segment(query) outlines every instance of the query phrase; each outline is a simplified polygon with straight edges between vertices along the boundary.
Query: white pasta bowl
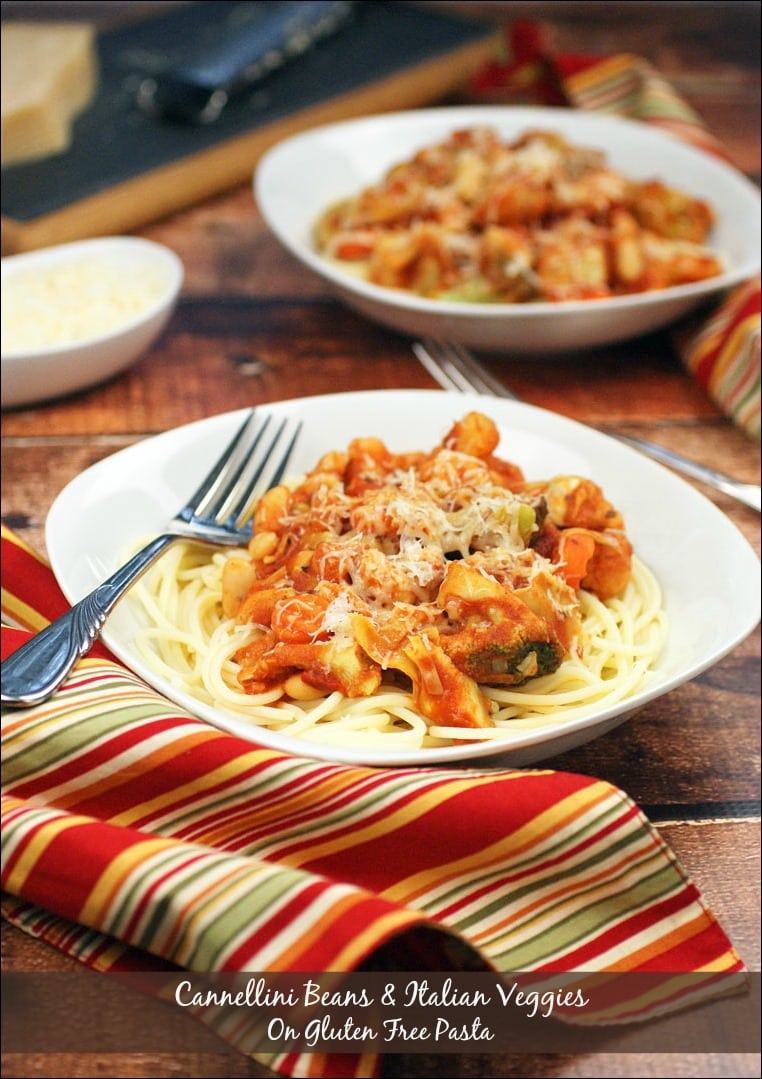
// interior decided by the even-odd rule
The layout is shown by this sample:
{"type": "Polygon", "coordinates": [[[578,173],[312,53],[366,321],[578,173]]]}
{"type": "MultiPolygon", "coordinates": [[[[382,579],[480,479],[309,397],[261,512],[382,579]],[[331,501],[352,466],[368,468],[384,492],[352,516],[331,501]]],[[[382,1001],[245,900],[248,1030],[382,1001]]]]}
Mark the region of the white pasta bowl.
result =
{"type": "MultiPolygon", "coordinates": [[[[391,735],[383,745],[347,728],[289,735],[257,724],[239,710],[202,701],[148,657],[138,642],[144,623],[142,613],[128,595],[104,625],[103,641],[126,665],[168,699],[229,733],[276,750],[319,759],[377,766],[420,766],[466,762],[494,756],[520,768],[570,750],[610,731],[655,700],[692,679],[724,657],[752,631],[760,619],[760,564],[754,550],[725,514],[674,473],[623,444],[567,418],[515,401],[431,390],[383,390],[316,396],[274,403],[266,408],[275,418],[293,417],[304,422],[291,463],[294,476],[309,470],[328,450],[345,448],[354,437],[380,437],[394,453],[435,446],[456,420],[474,408],[492,416],[502,436],[498,452],[519,465],[527,477],[540,478],[558,474],[585,475],[597,481],[623,516],[636,553],[651,570],[661,588],[669,633],[662,653],[639,688],[623,692],[621,682],[605,700],[586,702],[575,712],[552,711],[542,722],[515,721],[495,739],[439,747],[413,748],[391,735]]],[[[46,546],[58,583],[71,603],[81,599],[124,561],[128,551],[163,529],[168,515],[183,503],[244,418],[241,411],[207,418],[143,440],[100,461],[72,480],[56,498],[46,521],[46,546]]]]}
{"type": "Polygon", "coordinates": [[[165,246],[138,237],[105,237],[59,245],[2,259],[2,408],[7,409],[58,398],[104,382],[128,367],[147,351],[165,327],[177,301],[184,275],[181,259],[165,246]]]}
{"type": "Polygon", "coordinates": [[[709,298],[759,272],[760,199],[757,189],[736,169],[664,132],[642,123],[559,108],[464,106],[379,115],[327,125],[290,137],[270,149],[261,159],[254,176],[254,195],[265,222],[288,251],[323,279],[346,304],[369,319],[406,334],[454,340],[477,349],[527,355],[579,350],[629,339],[665,327],[709,298]],[[444,139],[459,128],[490,125],[503,139],[514,139],[532,128],[558,132],[574,145],[603,150],[610,165],[632,180],[656,179],[709,202],[716,213],[716,224],[708,245],[721,254],[726,271],[711,280],[607,299],[521,303],[466,303],[423,298],[400,290],[374,285],[320,255],[313,241],[313,228],[320,214],[332,204],[380,180],[389,167],[408,159],[415,151],[444,139]]]}

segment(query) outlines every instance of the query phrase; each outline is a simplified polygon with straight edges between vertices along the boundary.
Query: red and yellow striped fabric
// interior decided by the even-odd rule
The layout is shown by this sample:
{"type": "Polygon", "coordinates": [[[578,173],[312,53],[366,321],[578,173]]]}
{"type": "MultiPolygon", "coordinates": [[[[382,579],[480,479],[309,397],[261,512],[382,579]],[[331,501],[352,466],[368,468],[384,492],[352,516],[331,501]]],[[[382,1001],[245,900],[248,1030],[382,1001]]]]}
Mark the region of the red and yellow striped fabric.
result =
{"type": "MultiPolygon", "coordinates": [[[[445,970],[730,973],[745,969],[736,951],[665,843],[626,793],[599,779],[547,770],[372,769],[299,759],[235,738],[174,707],[101,650],[82,661],[53,700],[34,707],[8,711],[3,720],[3,914],[14,924],[100,971],[293,972],[354,971],[370,961],[378,969],[445,970]]],[[[37,627],[60,610],[65,601],[44,561],[3,529],[3,615],[37,627]]],[[[373,1075],[378,1071],[378,1057],[312,1053],[257,1057],[262,1063],[289,1075],[373,1075]]],[[[3,628],[4,655],[16,648],[26,632],[3,628]]]]}
{"type": "Polygon", "coordinates": [[[681,353],[685,364],[720,407],[734,418],[736,423],[753,438],[760,439],[760,279],[756,278],[735,289],[723,304],[697,328],[684,332],[681,341],[681,353]]]}
{"type": "MultiPolygon", "coordinates": [[[[476,95],[493,101],[551,104],[612,114],[647,123],[733,165],[722,143],[707,129],[701,117],[645,58],[625,53],[609,57],[572,56],[558,55],[545,47],[541,25],[519,19],[508,31],[506,57],[489,65],[474,78],[472,89],[476,95]]],[[[675,346],[686,369],[693,373],[720,409],[750,437],[760,439],[760,281],[758,277],[729,291],[711,316],[690,320],[678,328],[674,336],[675,346]]]]}

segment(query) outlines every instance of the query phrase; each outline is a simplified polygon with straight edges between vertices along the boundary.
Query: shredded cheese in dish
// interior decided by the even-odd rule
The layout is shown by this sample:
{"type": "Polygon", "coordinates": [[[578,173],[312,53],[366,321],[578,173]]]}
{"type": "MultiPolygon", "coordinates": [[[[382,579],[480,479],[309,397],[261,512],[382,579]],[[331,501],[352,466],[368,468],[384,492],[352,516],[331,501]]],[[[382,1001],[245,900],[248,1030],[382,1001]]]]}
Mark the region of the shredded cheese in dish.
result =
{"type": "Polygon", "coordinates": [[[194,543],[177,544],[134,589],[147,624],[136,643],[154,670],[197,699],[277,732],[322,743],[414,749],[504,738],[514,730],[561,723],[630,696],[645,683],[665,641],[666,623],[658,582],[632,551],[621,515],[591,480],[573,475],[529,482],[517,466],[495,455],[499,434],[490,418],[473,411],[457,422],[433,450],[394,454],[377,438],[355,439],[345,451],[330,451],[300,480],[273,488],[258,501],[249,549],[213,554],[194,543]]]}
{"type": "Polygon", "coordinates": [[[71,345],[118,331],[151,308],[166,294],[170,281],[166,268],[144,260],[132,265],[128,262],[116,265],[109,258],[84,256],[74,261],[64,261],[42,268],[20,269],[2,280],[2,350],[4,355],[36,349],[71,345]]]}
{"type": "Polygon", "coordinates": [[[553,132],[529,131],[511,143],[503,142],[491,128],[475,127],[456,131],[447,139],[392,167],[379,182],[326,209],[314,226],[316,248],[325,258],[374,284],[411,292],[427,298],[480,303],[520,303],[594,299],[650,291],[707,279],[723,273],[723,260],[706,245],[715,218],[709,203],[666,185],[661,180],[633,181],[612,168],[600,150],[573,146],[553,132]]]}

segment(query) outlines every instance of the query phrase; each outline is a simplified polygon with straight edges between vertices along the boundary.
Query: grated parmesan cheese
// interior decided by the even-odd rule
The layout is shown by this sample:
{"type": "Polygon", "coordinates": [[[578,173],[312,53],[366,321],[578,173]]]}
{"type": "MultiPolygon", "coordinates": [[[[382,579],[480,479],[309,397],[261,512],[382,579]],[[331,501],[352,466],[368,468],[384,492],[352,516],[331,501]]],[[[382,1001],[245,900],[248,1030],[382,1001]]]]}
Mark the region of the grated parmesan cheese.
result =
{"type": "Polygon", "coordinates": [[[111,263],[107,260],[84,257],[74,262],[65,261],[48,266],[22,269],[2,279],[2,354],[74,344],[118,331],[154,306],[166,292],[170,282],[168,268],[144,261],[111,263]]]}
{"type": "Polygon", "coordinates": [[[344,593],[334,598],[326,609],[321,625],[316,637],[323,633],[331,635],[339,644],[348,645],[352,643],[353,639],[351,623],[352,609],[350,605],[348,595],[344,593]]]}

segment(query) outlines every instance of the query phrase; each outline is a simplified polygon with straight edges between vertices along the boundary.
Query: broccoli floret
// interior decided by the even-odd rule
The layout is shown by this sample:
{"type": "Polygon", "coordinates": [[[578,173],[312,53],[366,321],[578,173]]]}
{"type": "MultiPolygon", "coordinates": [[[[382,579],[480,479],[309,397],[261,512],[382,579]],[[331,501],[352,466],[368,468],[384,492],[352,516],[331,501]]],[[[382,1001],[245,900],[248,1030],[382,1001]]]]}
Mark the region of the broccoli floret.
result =
{"type": "Polygon", "coordinates": [[[528,637],[522,625],[503,624],[471,627],[468,631],[442,637],[441,642],[444,649],[459,669],[479,683],[487,685],[519,685],[531,678],[556,671],[564,656],[564,648],[550,632],[542,637],[528,637]]]}

